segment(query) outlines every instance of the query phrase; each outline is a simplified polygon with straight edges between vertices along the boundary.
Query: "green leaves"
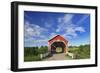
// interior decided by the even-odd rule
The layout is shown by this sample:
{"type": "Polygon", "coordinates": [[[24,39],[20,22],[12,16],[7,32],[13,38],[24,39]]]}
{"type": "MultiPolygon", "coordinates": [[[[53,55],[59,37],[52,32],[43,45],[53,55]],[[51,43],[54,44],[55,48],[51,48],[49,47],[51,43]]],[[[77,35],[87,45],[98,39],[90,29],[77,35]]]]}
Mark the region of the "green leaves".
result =
{"type": "Polygon", "coordinates": [[[83,45],[79,46],[79,49],[77,53],[78,54],[78,58],[81,59],[85,59],[90,58],[90,45],[83,45]]]}
{"type": "Polygon", "coordinates": [[[41,46],[40,48],[38,47],[25,47],[24,50],[24,61],[37,61],[41,60],[40,55],[40,54],[44,54],[48,52],[48,47],[46,46],[41,46]]]}
{"type": "Polygon", "coordinates": [[[76,47],[71,46],[71,48],[69,48],[69,52],[73,53],[76,60],[77,59],[86,59],[90,58],[90,45],[80,45],[80,46],[76,48],[76,47]]]}
{"type": "Polygon", "coordinates": [[[46,46],[41,46],[38,50],[39,54],[43,54],[48,52],[48,47],[46,46]]]}

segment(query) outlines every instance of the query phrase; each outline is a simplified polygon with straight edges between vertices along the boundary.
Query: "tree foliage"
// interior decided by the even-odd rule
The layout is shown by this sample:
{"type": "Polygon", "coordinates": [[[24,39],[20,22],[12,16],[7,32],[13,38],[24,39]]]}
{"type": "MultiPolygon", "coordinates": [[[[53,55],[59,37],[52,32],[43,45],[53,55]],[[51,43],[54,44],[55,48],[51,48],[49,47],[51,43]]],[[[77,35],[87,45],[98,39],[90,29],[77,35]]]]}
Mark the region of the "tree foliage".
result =
{"type": "Polygon", "coordinates": [[[44,54],[48,52],[48,47],[46,46],[42,46],[40,47],[25,47],[24,50],[24,61],[36,61],[40,60],[40,54],[44,54]]]}
{"type": "Polygon", "coordinates": [[[85,59],[90,58],[90,45],[80,45],[80,46],[76,48],[75,46],[75,49],[72,45],[70,49],[69,47],[69,52],[73,53],[74,54],[74,58],[77,59],[85,59]]]}

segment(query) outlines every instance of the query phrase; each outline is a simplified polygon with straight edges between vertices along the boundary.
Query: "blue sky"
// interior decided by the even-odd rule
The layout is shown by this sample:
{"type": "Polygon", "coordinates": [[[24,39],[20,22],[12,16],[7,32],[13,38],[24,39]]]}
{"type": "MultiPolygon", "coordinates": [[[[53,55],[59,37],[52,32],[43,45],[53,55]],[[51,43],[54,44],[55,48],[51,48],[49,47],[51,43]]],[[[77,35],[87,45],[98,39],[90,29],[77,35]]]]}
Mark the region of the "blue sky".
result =
{"type": "Polygon", "coordinates": [[[25,47],[39,46],[43,46],[48,45],[48,40],[49,40],[54,37],[54,36],[59,35],[63,36],[65,39],[69,41],[69,45],[75,45],[77,46],[83,44],[89,44],[90,42],[90,15],[88,14],[71,13],[66,13],[50,12],[40,12],[28,11],[24,11],[24,43],[25,47]]]}

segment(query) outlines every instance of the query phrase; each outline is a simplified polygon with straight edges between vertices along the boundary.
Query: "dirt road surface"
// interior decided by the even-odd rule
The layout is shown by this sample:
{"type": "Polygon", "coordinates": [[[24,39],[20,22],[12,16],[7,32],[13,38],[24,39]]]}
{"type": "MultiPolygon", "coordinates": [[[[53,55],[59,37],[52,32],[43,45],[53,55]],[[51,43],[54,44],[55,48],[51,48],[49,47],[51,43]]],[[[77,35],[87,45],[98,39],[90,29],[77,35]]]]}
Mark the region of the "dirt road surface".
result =
{"type": "Polygon", "coordinates": [[[45,61],[56,60],[66,60],[67,58],[65,54],[66,53],[62,53],[58,54],[55,54],[51,57],[44,59],[45,61]]]}

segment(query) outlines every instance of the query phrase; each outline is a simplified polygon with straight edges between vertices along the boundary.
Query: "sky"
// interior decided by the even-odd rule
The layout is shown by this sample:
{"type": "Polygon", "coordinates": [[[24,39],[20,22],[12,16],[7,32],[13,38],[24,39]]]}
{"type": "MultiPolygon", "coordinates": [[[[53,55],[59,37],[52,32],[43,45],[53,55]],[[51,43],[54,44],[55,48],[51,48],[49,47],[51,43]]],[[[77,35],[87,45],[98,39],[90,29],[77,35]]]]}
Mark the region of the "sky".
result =
{"type": "Polygon", "coordinates": [[[68,42],[69,45],[77,46],[85,44],[89,44],[90,42],[90,14],[78,13],[66,13],[50,12],[42,12],[28,11],[24,11],[24,45],[25,47],[29,47],[38,46],[38,47],[43,46],[47,46],[48,44],[48,40],[52,39],[54,36],[59,35],[63,36],[67,41],[68,39],[69,44],[68,42]]]}

